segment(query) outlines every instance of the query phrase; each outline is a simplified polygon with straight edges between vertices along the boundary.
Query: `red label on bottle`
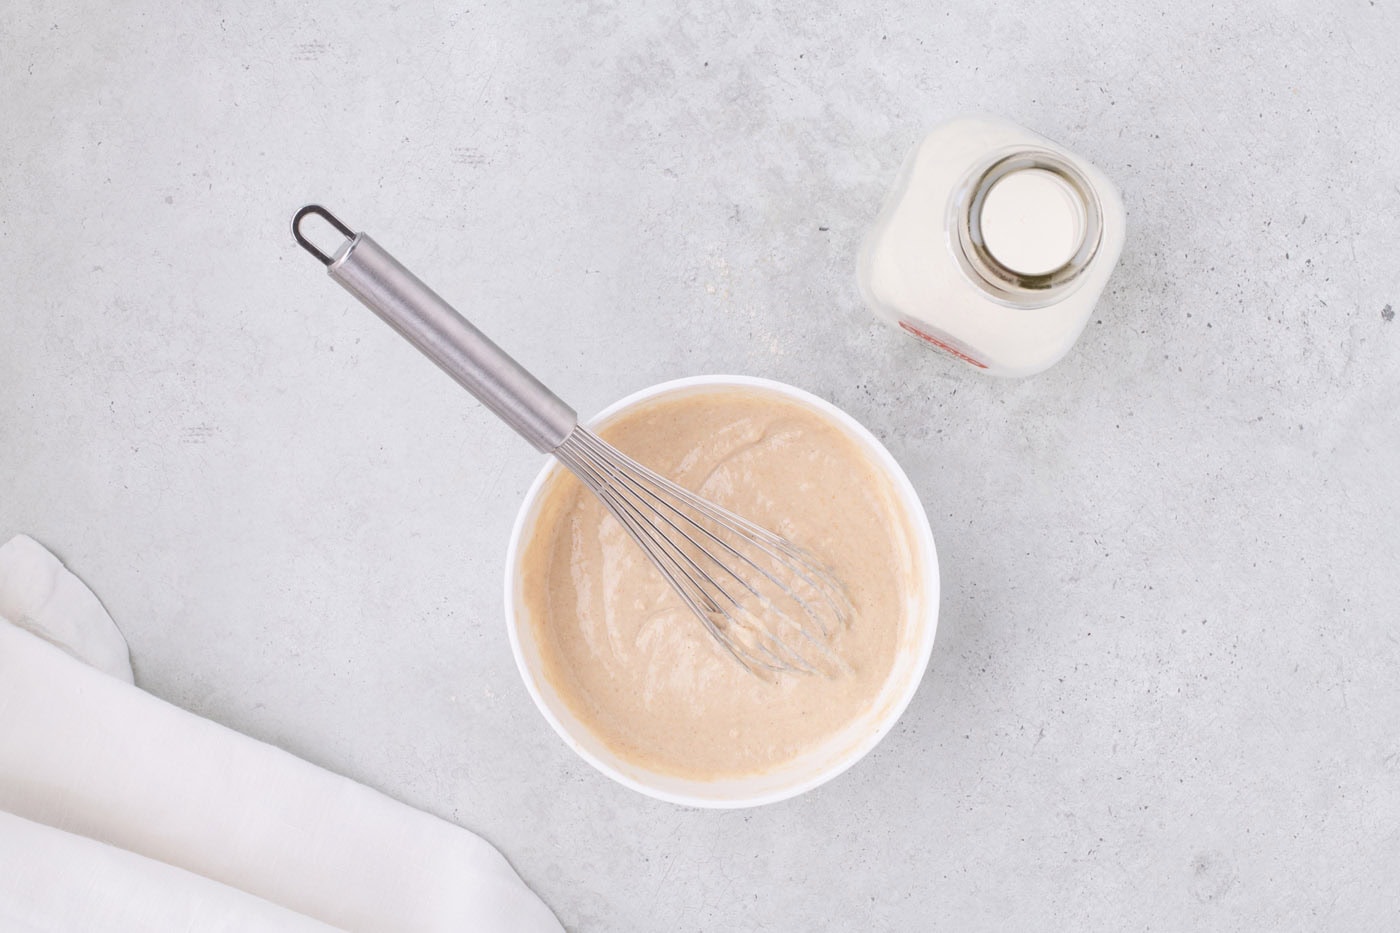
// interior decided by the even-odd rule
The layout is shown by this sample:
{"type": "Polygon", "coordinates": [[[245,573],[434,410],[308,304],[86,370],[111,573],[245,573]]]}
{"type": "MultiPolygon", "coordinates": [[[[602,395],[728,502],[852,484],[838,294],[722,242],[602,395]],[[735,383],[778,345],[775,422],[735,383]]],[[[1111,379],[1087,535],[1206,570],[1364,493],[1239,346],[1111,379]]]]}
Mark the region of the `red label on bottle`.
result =
{"type": "Polygon", "coordinates": [[[935,336],[905,321],[900,321],[899,326],[913,336],[942,351],[981,369],[988,369],[987,365],[971,355],[969,350],[962,347],[952,338],[942,334],[935,336]]]}

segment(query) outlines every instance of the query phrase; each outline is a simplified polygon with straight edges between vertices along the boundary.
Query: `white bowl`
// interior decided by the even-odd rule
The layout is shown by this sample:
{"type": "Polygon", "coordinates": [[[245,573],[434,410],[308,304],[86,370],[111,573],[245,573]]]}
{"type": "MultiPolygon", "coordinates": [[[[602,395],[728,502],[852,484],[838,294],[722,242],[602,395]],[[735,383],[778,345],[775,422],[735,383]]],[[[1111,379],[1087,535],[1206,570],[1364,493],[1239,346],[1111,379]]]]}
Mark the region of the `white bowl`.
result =
{"type": "Polygon", "coordinates": [[[587,762],[617,782],[657,799],[694,807],[741,808],[782,801],[827,782],[855,764],[892,728],[915,694],[930,658],[936,630],[939,599],[939,578],[935,545],[925,512],[911,483],[889,452],[869,431],[840,409],[809,393],[775,381],[743,376],[701,376],[666,382],[637,392],[611,405],[588,424],[596,429],[620,414],[654,398],[722,388],[746,388],[774,393],[825,416],[857,442],[887,478],[907,522],[913,549],[912,562],[917,578],[892,669],[872,708],[829,739],[785,765],[755,775],[698,780],[648,770],[615,754],[573,713],[544,675],[539,647],[523,601],[520,562],[547,482],[566,467],[553,460],[541,471],[527,493],[512,530],[506,562],[505,591],[506,616],[512,648],[521,675],[538,708],[560,737],[587,762]]]}

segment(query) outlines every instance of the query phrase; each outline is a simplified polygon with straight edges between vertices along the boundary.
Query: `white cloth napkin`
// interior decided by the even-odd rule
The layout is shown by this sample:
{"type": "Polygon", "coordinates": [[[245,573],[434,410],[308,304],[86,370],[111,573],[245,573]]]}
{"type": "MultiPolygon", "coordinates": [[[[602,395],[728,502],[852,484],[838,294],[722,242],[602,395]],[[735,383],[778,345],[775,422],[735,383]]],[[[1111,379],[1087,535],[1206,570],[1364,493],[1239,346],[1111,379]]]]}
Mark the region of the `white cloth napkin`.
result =
{"type": "Polygon", "coordinates": [[[131,684],[125,644],[96,598],[33,539],[18,537],[0,550],[0,635],[0,811],[9,811],[0,824],[0,918],[18,929],[314,930],[328,925],[348,930],[553,932],[563,928],[493,847],[473,834],[283,752],[163,702],[131,684]],[[53,905],[68,905],[76,918],[101,917],[100,923],[57,921],[53,905]]]}
{"type": "Polygon", "coordinates": [[[20,818],[0,809],[0,928],[10,933],[69,933],[73,931],[102,931],[106,933],[144,933],[169,930],[241,933],[251,930],[270,930],[279,933],[334,933],[335,928],[201,876],[93,840],[20,818]]]}
{"type": "Polygon", "coordinates": [[[134,682],[127,645],[115,624],[94,594],[41,545],[27,536],[19,535],[0,547],[0,617],[36,635],[95,668],[130,683],[134,682]]]}

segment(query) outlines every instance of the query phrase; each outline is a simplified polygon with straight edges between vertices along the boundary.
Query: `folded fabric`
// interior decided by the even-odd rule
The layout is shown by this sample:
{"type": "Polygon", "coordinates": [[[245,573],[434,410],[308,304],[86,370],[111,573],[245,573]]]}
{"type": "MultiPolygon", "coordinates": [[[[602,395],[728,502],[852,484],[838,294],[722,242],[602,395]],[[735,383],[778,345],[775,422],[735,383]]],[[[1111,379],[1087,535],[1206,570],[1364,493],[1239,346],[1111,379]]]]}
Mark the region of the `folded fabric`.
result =
{"type": "Polygon", "coordinates": [[[68,933],[99,930],[105,933],[143,933],[166,930],[196,930],[208,933],[243,933],[250,930],[273,930],[279,933],[334,933],[335,928],[185,870],[0,811],[0,928],[11,933],[68,933]]]}
{"type": "MultiPolygon", "coordinates": [[[[57,636],[67,624],[81,646],[89,643],[79,624],[60,610],[71,605],[90,615],[92,602],[60,594],[62,565],[35,560],[30,546],[0,548],[0,607],[28,606],[26,630],[0,619],[0,810],[185,870],[321,922],[348,930],[419,931],[473,930],[530,933],[561,930],[559,923],[492,846],[473,834],[276,749],[166,703],[77,659],[83,653],[57,636]],[[46,590],[6,558],[19,552],[24,566],[50,574],[49,596],[33,603],[46,590]]],[[[92,879],[131,877],[88,868],[92,879]]],[[[10,875],[0,872],[0,892],[12,884],[10,875]]],[[[282,929],[262,922],[257,929],[282,929]]]]}
{"type": "Polygon", "coordinates": [[[0,617],[47,640],[91,666],[130,683],[134,681],[126,641],[95,595],[40,544],[28,536],[18,535],[0,547],[0,617]]]}

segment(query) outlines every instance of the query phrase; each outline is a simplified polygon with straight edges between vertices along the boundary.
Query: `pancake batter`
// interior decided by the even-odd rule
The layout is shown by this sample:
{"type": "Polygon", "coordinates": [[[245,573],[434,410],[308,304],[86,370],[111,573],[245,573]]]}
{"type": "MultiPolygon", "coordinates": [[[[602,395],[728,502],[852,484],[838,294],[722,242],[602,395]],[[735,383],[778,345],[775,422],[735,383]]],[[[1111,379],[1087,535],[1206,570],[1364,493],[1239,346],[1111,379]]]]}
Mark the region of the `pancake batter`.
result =
{"type": "Polygon", "coordinates": [[[848,628],[834,633],[829,644],[848,668],[833,677],[796,674],[754,676],[713,640],[615,519],[573,475],[563,471],[547,488],[523,561],[525,607],[542,654],[545,674],[578,718],[619,755],[651,770],[701,779],[756,773],[783,764],[832,735],[871,706],[892,666],[911,595],[912,565],[910,535],[887,480],[852,438],[820,413],[778,394],[751,389],[712,388],[657,398],[619,415],[597,433],[640,463],[804,547],[843,582],[855,612],[848,628]]]}

